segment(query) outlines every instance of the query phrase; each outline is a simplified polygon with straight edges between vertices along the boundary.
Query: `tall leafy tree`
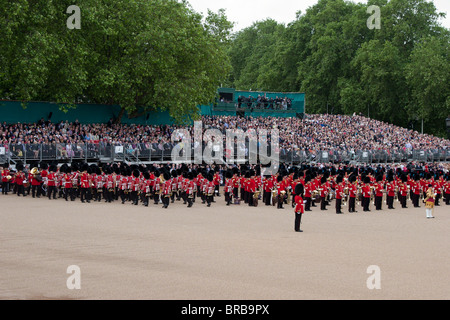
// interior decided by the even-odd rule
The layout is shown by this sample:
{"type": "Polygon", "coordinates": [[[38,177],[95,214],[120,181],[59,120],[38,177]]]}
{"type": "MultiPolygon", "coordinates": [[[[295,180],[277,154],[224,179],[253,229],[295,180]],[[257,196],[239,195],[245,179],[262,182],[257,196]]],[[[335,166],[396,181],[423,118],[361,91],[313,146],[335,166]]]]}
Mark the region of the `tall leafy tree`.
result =
{"type": "Polygon", "coordinates": [[[76,3],[81,10],[81,29],[67,29],[66,22],[68,16],[66,10],[73,2],[68,0],[51,1],[35,0],[19,0],[10,5],[11,1],[0,0],[0,35],[7,40],[0,45],[0,59],[5,67],[1,74],[0,85],[2,98],[28,101],[37,99],[72,104],[79,102],[87,102],[122,105],[122,111],[117,120],[126,112],[131,117],[156,109],[167,110],[176,121],[183,122],[198,117],[198,105],[213,102],[222,79],[226,78],[230,69],[225,47],[223,43],[229,36],[232,25],[228,23],[223,10],[217,14],[211,13],[205,18],[195,12],[185,1],[167,0],[107,0],[103,1],[81,0],[76,3]]]}

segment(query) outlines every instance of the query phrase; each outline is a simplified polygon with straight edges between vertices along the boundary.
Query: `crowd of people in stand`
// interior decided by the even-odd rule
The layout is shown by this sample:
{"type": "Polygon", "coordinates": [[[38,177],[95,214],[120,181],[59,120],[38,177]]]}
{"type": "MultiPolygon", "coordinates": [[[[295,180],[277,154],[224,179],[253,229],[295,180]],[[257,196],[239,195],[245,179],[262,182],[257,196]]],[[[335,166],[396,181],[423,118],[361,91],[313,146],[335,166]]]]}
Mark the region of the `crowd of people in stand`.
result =
{"type": "MultiPolygon", "coordinates": [[[[413,150],[450,150],[450,141],[445,139],[425,134],[361,116],[333,115],[324,114],[320,115],[307,115],[305,119],[293,118],[221,116],[201,116],[203,131],[214,128],[220,130],[226,140],[226,130],[241,129],[245,132],[251,129],[265,129],[269,131],[276,128],[279,133],[278,145],[280,152],[305,152],[312,153],[320,151],[337,152],[354,152],[358,150],[375,151],[384,150],[391,153],[396,152],[407,152],[413,150]]],[[[100,147],[107,147],[119,145],[127,146],[127,152],[137,154],[145,150],[149,152],[170,152],[175,144],[171,139],[172,133],[178,129],[187,129],[194,138],[194,126],[167,125],[123,124],[82,124],[77,121],[71,123],[62,121],[57,123],[42,120],[37,123],[30,123],[0,124],[0,145],[19,158],[26,153],[28,159],[40,159],[40,152],[45,153],[56,150],[65,158],[77,157],[83,158],[100,147]]]]}
{"type": "Polygon", "coordinates": [[[251,108],[258,109],[281,110],[290,110],[292,107],[292,100],[287,97],[279,97],[277,96],[274,98],[259,94],[257,98],[251,95],[247,96],[249,97],[243,96],[239,96],[237,101],[238,103],[238,108],[251,108]]]}

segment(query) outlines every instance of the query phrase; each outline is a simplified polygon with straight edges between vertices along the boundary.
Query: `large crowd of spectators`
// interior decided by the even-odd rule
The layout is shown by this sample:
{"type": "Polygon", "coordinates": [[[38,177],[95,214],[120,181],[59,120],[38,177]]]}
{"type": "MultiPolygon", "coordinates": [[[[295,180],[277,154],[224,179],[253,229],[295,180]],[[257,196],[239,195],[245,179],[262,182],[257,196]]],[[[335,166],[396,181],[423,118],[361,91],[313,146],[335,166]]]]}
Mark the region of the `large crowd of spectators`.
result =
{"type": "MultiPolygon", "coordinates": [[[[314,153],[319,151],[338,152],[355,152],[359,150],[397,152],[408,152],[414,150],[450,150],[450,141],[445,139],[414,131],[383,122],[357,115],[350,116],[321,114],[323,115],[307,115],[304,119],[294,118],[219,116],[202,116],[202,130],[213,129],[221,130],[225,141],[227,129],[242,129],[245,133],[250,129],[266,129],[269,133],[273,129],[277,129],[279,134],[278,149],[283,152],[297,152],[314,153]]],[[[134,155],[170,152],[176,143],[172,142],[172,133],[178,129],[187,129],[193,139],[195,126],[123,124],[113,124],[111,120],[105,124],[82,124],[77,121],[72,123],[66,122],[53,123],[42,119],[36,123],[0,124],[0,145],[20,158],[25,152],[28,159],[37,159],[41,156],[51,155],[55,152],[62,157],[89,157],[101,148],[107,149],[112,146],[124,146],[127,153],[134,155]]]]}

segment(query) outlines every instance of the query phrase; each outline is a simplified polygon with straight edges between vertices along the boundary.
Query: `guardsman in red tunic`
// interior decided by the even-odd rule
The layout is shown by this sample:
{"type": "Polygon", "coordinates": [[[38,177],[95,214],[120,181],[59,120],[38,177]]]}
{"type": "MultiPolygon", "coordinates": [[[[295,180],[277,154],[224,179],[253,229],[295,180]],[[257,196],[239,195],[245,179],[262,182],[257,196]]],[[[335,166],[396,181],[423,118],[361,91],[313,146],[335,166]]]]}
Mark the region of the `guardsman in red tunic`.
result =
{"type": "Polygon", "coordinates": [[[17,196],[20,196],[21,193],[25,198],[24,181],[26,180],[26,176],[24,172],[23,171],[24,167],[22,163],[16,165],[17,172],[15,176],[15,181],[17,188],[17,196]]]}
{"type": "Polygon", "coordinates": [[[57,189],[57,180],[58,178],[56,173],[57,169],[58,168],[54,165],[50,165],[49,168],[49,172],[47,177],[48,179],[48,187],[47,194],[49,201],[53,196],[53,199],[56,199],[57,189]]]}
{"type": "Polygon", "coordinates": [[[95,177],[94,184],[96,191],[96,199],[93,200],[95,201],[101,202],[102,196],[102,194],[105,199],[104,190],[105,180],[105,176],[103,172],[102,174],[100,167],[97,167],[96,170],[97,170],[97,174],[95,177]]]}
{"type": "Polygon", "coordinates": [[[368,212],[370,212],[370,206],[371,192],[371,188],[370,184],[371,182],[370,177],[366,176],[363,181],[362,191],[363,201],[363,211],[368,212]]]}
{"type": "Polygon", "coordinates": [[[151,194],[151,184],[150,173],[146,171],[143,174],[143,181],[141,187],[141,192],[143,196],[143,202],[144,206],[148,207],[151,194]]]}
{"type": "Polygon", "coordinates": [[[161,197],[162,195],[163,208],[168,208],[170,201],[170,197],[172,192],[171,187],[172,189],[172,183],[170,173],[166,172],[163,175],[163,176],[165,180],[162,186],[162,192],[161,197]]]}
{"type": "Polygon", "coordinates": [[[299,183],[295,186],[295,187],[294,191],[296,195],[295,198],[295,215],[294,230],[297,232],[303,232],[300,227],[301,227],[301,218],[305,211],[304,208],[304,202],[303,197],[302,199],[304,189],[303,184],[299,183]]]}
{"type": "Polygon", "coordinates": [[[83,203],[88,202],[86,203],[90,203],[90,199],[89,195],[91,186],[91,181],[89,172],[91,170],[87,164],[82,165],[82,172],[80,176],[80,183],[81,191],[80,196],[82,204],[83,203]]]}
{"type": "Polygon", "coordinates": [[[41,162],[40,164],[42,181],[40,194],[46,196],[48,189],[48,164],[44,162],[41,162]]]}
{"type": "Polygon", "coordinates": [[[248,187],[247,185],[248,191],[248,205],[250,206],[254,206],[254,197],[256,190],[256,185],[255,172],[252,168],[252,170],[250,170],[250,177],[248,180],[248,187]]]}
{"type": "Polygon", "coordinates": [[[349,179],[348,177],[349,186],[348,184],[349,192],[349,212],[357,212],[355,209],[357,193],[358,190],[356,189],[358,188],[357,183],[357,179],[355,175],[350,175],[349,179]]]}
{"type": "Polygon", "coordinates": [[[205,188],[204,190],[206,199],[207,207],[209,207],[212,205],[210,204],[214,202],[215,187],[214,182],[214,177],[212,174],[208,174],[205,180],[204,186],[205,188]]]}
{"type": "Polygon", "coordinates": [[[2,189],[2,194],[7,195],[9,190],[9,186],[11,178],[12,178],[11,173],[9,169],[9,164],[7,163],[5,163],[3,167],[3,169],[1,173],[2,189]]]}
{"type": "Polygon", "coordinates": [[[122,168],[118,186],[119,190],[120,197],[123,205],[124,204],[125,204],[126,199],[127,201],[128,191],[128,177],[131,172],[124,168],[122,168]]]}
{"type": "Polygon", "coordinates": [[[321,209],[322,211],[329,210],[326,208],[327,202],[327,198],[329,190],[328,189],[327,177],[325,174],[321,179],[320,193],[321,201],[321,209]]]}
{"type": "Polygon", "coordinates": [[[264,201],[266,206],[270,206],[271,204],[272,191],[273,185],[273,181],[270,176],[265,176],[265,178],[263,182],[264,196],[264,201]]]}
{"type": "Polygon", "coordinates": [[[73,187],[72,182],[72,178],[71,171],[72,171],[71,167],[67,166],[66,166],[64,170],[64,191],[65,189],[64,197],[67,202],[68,200],[69,195],[72,201],[74,200],[72,194],[73,194],[72,187],[73,187]]]}
{"type": "Polygon", "coordinates": [[[231,204],[232,200],[233,191],[233,187],[232,172],[229,170],[228,169],[225,173],[225,180],[224,193],[226,205],[228,206],[231,204]]]}
{"type": "Polygon", "coordinates": [[[402,205],[402,208],[407,208],[407,198],[408,190],[407,177],[404,175],[402,175],[399,184],[398,188],[399,186],[400,201],[402,205]]]}
{"type": "Polygon", "coordinates": [[[394,180],[392,175],[388,175],[387,179],[386,190],[387,195],[386,204],[388,207],[388,209],[394,209],[393,205],[394,201],[395,193],[395,185],[394,180]]]}
{"type": "Polygon", "coordinates": [[[35,197],[40,198],[41,192],[41,184],[42,180],[41,176],[39,172],[37,172],[34,174],[30,171],[29,175],[29,179],[31,183],[31,189],[32,197],[35,198],[35,197]]]}
{"type": "Polygon", "coordinates": [[[218,171],[213,171],[213,179],[215,191],[215,195],[219,197],[220,197],[220,185],[221,179],[218,171]]]}
{"type": "Polygon", "coordinates": [[[382,210],[382,199],[384,190],[383,183],[383,177],[381,174],[376,177],[376,182],[374,186],[375,188],[375,206],[378,211],[382,210]]]}
{"type": "Polygon", "coordinates": [[[188,172],[190,173],[187,173],[188,181],[186,184],[186,194],[187,198],[188,208],[192,207],[194,202],[193,202],[195,194],[195,191],[197,187],[195,182],[194,181],[194,176],[192,172],[188,172]]]}

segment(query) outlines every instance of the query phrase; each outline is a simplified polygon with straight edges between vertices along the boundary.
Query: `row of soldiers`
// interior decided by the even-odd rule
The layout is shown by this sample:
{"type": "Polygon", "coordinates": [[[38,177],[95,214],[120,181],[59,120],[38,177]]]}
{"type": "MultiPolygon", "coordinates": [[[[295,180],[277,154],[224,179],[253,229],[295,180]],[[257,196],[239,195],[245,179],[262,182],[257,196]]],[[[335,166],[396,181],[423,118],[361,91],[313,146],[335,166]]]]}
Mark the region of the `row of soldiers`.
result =
{"type": "Polygon", "coordinates": [[[258,206],[260,199],[267,206],[276,206],[279,210],[290,204],[294,208],[296,195],[295,186],[302,184],[302,198],[305,202],[304,211],[311,211],[311,207],[320,206],[321,211],[326,209],[334,199],[336,212],[341,215],[343,206],[348,206],[348,212],[356,212],[356,204],[359,200],[364,211],[369,211],[372,200],[376,209],[381,211],[384,197],[388,209],[394,209],[395,198],[399,201],[402,208],[406,208],[409,198],[415,207],[420,207],[419,199],[424,197],[430,185],[435,193],[436,206],[443,196],[446,204],[450,204],[450,181],[448,173],[436,172],[396,172],[392,170],[385,172],[352,169],[332,170],[319,170],[313,167],[295,167],[291,168],[281,167],[277,174],[265,175],[260,166],[223,167],[221,171],[207,168],[190,168],[184,165],[177,169],[166,166],[161,167],[111,164],[103,165],[80,163],[64,164],[58,167],[55,163],[48,164],[43,162],[26,172],[22,164],[17,164],[15,172],[11,171],[8,164],[4,164],[1,172],[2,180],[2,193],[7,194],[10,189],[19,196],[30,194],[34,197],[46,196],[50,199],[63,198],[67,201],[74,201],[79,197],[82,202],[99,201],[120,201],[124,203],[128,201],[135,205],[140,202],[147,207],[151,203],[162,204],[165,209],[173,202],[182,200],[190,208],[198,198],[209,207],[220,194],[219,186],[223,184],[223,189],[226,205],[245,203],[249,206],[258,206]]]}
{"type": "Polygon", "coordinates": [[[214,196],[220,196],[219,189],[220,179],[219,174],[211,170],[207,171],[187,170],[171,170],[167,167],[159,168],[151,166],[106,165],[102,166],[84,163],[80,164],[74,162],[70,165],[64,164],[59,167],[55,164],[43,163],[26,172],[22,164],[18,164],[15,170],[10,170],[8,164],[4,165],[2,171],[2,193],[6,195],[10,191],[18,196],[25,196],[30,195],[34,198],[44,196],[52,199],[63,198],[67,201],[74,201],[79,198],[83,202],[99,201],[111,202],[120,200],[124,205],[127,201],[137,206],[139,201],[147,207],[152,200],[156,204],[162,204],[165,209],[176,200],[184,202],[188,207],[192,207],[197,197],[209,207],[214,201],[214,196]]]}

